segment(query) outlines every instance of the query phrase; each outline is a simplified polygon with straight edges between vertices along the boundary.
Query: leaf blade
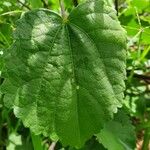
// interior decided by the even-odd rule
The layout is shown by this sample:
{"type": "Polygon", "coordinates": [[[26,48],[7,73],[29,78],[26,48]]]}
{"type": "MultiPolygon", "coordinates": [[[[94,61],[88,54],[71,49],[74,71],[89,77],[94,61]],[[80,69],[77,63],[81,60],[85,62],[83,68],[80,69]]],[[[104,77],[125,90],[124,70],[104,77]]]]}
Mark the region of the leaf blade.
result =
{"type": "MultiPolygon", "coordinates": [[[[18,26],[15,32],[15,42],[11,49],[11,53],[5,60],[7,73],[10,77],[5,82],[7,81],[17,88],[14,98],[13,106],[16,116],[22,119],[25,125],[37,134],[42,133],[47,136],[50,134],[56,133],[63,143],[63,144],[81,147],[86,140],[96,133],[98,133],[105,123],[112,118],[114,112],[116,112],[118,107],[121,107],[121,102],[123,98],[125,63],[125,42],[126,40],[124,32],[118,22],[112,10],[101,0],[95,0],[80,5],[71,12],[67,23],[63,23],[63,20],[56,14],[44,9],[35,10],[27,13],[22,17],[18,23],[18,26]],[[94,33],[88,32],[93,29],[94,33]],[[108,18],[110,22],[105,22],[108,18]]],[[[4,84],[2,88],[5,94],[9,94],[9,91],[4,84]]]]}

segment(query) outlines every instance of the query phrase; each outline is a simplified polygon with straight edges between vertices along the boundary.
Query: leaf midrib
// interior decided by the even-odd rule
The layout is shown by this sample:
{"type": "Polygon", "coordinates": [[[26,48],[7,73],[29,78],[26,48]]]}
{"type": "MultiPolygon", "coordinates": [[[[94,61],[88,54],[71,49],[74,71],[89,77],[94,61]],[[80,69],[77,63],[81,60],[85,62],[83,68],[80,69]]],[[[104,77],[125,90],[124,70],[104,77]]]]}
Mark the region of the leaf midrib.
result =
{"type": "Polygon", "coordinates": [[[74,80],[75,87],[72,88],[75,88],[76,96],[76,105],[77,117],[76,115],[77,119],[78,123],[77,122],[78,126],[78,130],[79,136],[80,141],[78,142],[81,142],[81,134],[80,125],[79,114],[78,105],[79,107],[78,102],[79,96],[77,88],[78,84],[77,86],[78,83],[75,69],[75,63],[73,54],[73,50],[72,49],[70,39],[71,41],[69,34],[68,25],[66,25],[66,30],[68,37],[68,41],[70,52],[71,56],[70,54],[71,59],[73,72],[73,76],[75,81],[74,80]]]}

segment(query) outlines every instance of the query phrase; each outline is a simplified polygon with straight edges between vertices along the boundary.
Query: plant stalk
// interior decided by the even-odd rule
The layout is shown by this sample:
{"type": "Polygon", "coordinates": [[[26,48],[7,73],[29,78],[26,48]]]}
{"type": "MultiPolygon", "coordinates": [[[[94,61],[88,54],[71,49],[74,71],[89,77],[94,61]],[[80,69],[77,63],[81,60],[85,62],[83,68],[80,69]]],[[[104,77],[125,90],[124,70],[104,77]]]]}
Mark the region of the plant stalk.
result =
{"type": "Polygon", "coordinates": [[[148,150],[149,149],[150,141],[150,128],[149,128],[145,130],[144,138],[142,148],[142,150],[148,150]]]}
{"type": "Polygon", "coordinates": [[[61,14],[62,18],[66,18],[65,10],[64,1],[63,0],[59,0],[60,8],[61,10],[61,14]]]}
{"type": "Polygon", "coordinates": [[[42,140],[40,136],[41,135],[36,135],[30,131],[30,133],[33,145],[34,149],[35,150],[43,150],[42,144],[42,140]]]}
{"type": "Polygon", "coordinates": [[[52,142],[48,150],[54,150],[56,145],[56,142],[52,142]]]}

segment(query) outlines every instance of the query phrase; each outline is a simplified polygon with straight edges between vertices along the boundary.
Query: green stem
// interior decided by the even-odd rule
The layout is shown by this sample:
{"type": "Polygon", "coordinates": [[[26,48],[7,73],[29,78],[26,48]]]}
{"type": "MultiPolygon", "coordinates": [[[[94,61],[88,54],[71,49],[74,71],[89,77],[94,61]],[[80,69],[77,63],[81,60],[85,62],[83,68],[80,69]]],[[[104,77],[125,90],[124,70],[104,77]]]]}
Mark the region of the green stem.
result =
{"type": "Polygon", "coordinates": [[[65,10],[64,1],[63,0],[59,0],[59,3],[60,5],[62,18],[66,18],[65,10]]]}
{"type": "Polygon", "coordinates": [[[143,31],[143,29],[140,29],[141,33],[140,31],[139,37],[138,46],[138,50],[137,59],[139,60],[141,56],[141,46],[140,48],[141,43],[141,39],[143,31]]]}
{"type": "Polygon", "coordinates": [[[148,48],[145,49],[142,53],[139,59],[139,61],[142,61],[149,53],[150,49],[150,45],[149,44],[148,48]]]}
{"type": "Polygon", "coordinates": [[[0,14],[0,18],[1,16],[10,15],[14,15],[19,13],[23,13],[25,11],[19,10],[15,10],[13,11],[9,11],[2,14],[0,14]]]}
{"type": "Polygon", "coordinates": [[[3,34],[4,33],[0,32],[1,37],[3,38],[9,48],[10,45],[7,39],[3,34]]]}
{"type": "Polygon", "coordinates": [[[40,136],[41,135],[36,135],[30,131],[31,136],[34,149],[35,150],[43,150],[42,144],[42,140],[40,136]]]}
{"type": "MultiPolygon", "coordinates": [[[[2,145],[1,146],[2,142],[1,144],[2,141],[2,119],[0,119],[0,148],[2,145]]],[[[2,110],[0,108],[0,118],[2,118],[2,114],[1,116],[2,113],[2,110]]]]}
{"type": "Polygon", "coordinates": [[[145,130],[144,138],[142,148],[142,150],[148,150],[149,149],[150,139],[150,128],[149,128],[145,130]]]}
{"type": "Polygon", "coordinates": [[[140,27],[139,39],[138,43],[138,47],[137,51],[138,50],[137,57],[138,61],[141,56],[141,46],[140,48],[141,44],[141,39],[143,31],[143,26],[142,28],[141,22],[137,8],[135,7],[136,16],[137,16],[138,23],[140,27]]]}
{"type": "Polygon", "coordinates": [[[17,122],[16,126],[14,130],[15,133],[17,133],[17,131],[21,123],[21,122],[20,118],[17,122]]]}

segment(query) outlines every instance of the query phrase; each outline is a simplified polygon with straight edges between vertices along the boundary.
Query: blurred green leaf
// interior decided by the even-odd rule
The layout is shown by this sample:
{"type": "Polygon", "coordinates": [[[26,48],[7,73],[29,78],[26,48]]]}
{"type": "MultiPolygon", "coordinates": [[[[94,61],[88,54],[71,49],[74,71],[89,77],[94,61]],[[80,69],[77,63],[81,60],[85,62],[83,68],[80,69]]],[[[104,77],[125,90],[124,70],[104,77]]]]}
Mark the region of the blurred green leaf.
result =
{"type": "MultiPolygon", "coordinates": [[[[22,136],[15,133],[11,133],[9,136],[9,143],[7,147],[7,150],[33,150],[32,143],[26,139],[25,140],[23,136],[22,138],[22,136]]],[[[39,149],[33,149],[36,150],[41,150],[39,149]]]]}
{"type": "Polygon", "coordinates": [[[31,4],[32,8],[39,8],[43,7],[42,1],[40,0],[29,0],[27,1],[31,4]]]}
{"type": "Polygon", "coordinates": [[[16,150],[16,148],[17,146],[21,146],[22,145],[21,136],[22,135],[16,135],[15,133],[11,133],[9,136],[9,143],[7,147],[7,150],[16,150]]]}
{"type": "Polygon", "coordinates": [[[106,149],[107,148],[109,150],[133,150],[135,147],[135,136],[134,127],[132,126],[128,116],[122,111],[119,111],[115,116],[114,120],[113,120],[109,122],[105,125],[104,129],[101,130],[99,134],[97,134],[97,137],[100,143],[102,143],[106,149]]]}
{"type": "Polygon", "coordinates": [[[141,11],[147,8],[150,8],[150,1],[148,0],[132,0],[131,3],[131,4],[133,7],[137,7],[139,11],[143,12],[141,11]]]}

